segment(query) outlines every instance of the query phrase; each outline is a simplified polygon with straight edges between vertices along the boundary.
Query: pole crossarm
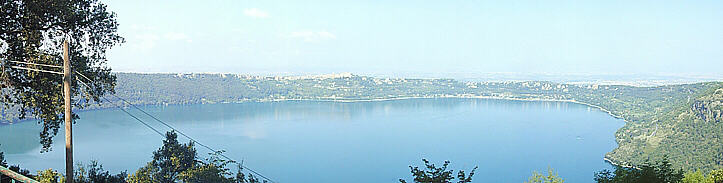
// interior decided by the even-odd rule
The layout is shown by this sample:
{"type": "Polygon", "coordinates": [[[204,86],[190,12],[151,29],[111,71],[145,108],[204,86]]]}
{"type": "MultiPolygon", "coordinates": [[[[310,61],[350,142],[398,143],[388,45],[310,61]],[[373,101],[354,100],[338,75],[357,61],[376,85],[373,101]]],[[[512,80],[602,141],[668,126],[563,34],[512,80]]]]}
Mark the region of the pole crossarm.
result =
{"type": "Polygon", "coordinates": [[[0,167],[0,173],[13,179],[24,183],[40,183],[37,181],[32,179],[13,171],[5,167],[1,166],[0,167]]]}
{"type": "Polygon", "coordinates": [[[29,68],[16,66],[10,66],[11,68],[27,70],[31,71],[44,72],[48,73],[57,74],[63,75],[64,74],[63,72],[51,71],[44,70],[38,69],[29,68]]]}

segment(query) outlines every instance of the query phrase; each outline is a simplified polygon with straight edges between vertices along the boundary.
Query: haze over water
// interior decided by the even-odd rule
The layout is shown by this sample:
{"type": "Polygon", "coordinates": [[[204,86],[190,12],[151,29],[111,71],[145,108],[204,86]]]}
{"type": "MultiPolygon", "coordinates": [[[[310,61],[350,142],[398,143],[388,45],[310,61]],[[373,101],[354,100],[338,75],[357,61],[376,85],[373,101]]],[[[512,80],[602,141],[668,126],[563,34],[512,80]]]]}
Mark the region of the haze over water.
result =
{"type": "MultiPolygon", "coordinates": [[[[537,102],[479,99],[418,99],[351,103],[296,101],[261,103],[179,105],[143,107],[149,112],[209,146],[228,151],[227,155],[280,182],[391,182],[395,182],[400,178],[410,180],[408,165],[421,166],[421,157],[438,164],[450,159],[452,169],[469,171],[475,166],[480,166],[474,177],[475,182],[524,182],[534,170],[542,172],[549,166],[555,168],[567,182],[593,182],[593,172],[611,167],[602,160],[605,153],[615,148],[614,132],[625,123],[597,109],[583,105],[560,102],[537,102]]],[[[161,146],[161,137],[117,109],[81,112],[74,130],[75,161],[86,163],[93,159],[98,160],[112,173],[124,170],[134,171],[150,160],[153,152],[161,146]]],[[[9,164],[22,163],[23,167],[35,171],[47,168],[62,169],[64,161],[62,131],[58,133],[52,152],[40,154],[38,139],[39,125],[30,120],[17,124],[0,127],[0,151],[4,151],[9,164]]],[[[162,131],[169,130],[144,117],[143,119],[162,131]]],[[[206,157],[207,150],[196,145],[200,157],[206,157]]],[[[188,142],[186,138],[180,137],[179,141],[188,142]]]]}

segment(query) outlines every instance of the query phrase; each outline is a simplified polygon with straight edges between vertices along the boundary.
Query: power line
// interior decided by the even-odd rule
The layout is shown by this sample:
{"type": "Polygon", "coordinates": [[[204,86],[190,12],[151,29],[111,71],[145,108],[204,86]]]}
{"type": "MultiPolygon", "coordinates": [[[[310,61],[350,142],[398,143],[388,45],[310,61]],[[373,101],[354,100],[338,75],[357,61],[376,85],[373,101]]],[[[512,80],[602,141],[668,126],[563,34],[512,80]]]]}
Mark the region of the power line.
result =
{"type": "MultiPolygon", "coordinates": [[[[129,112],[114,103],[113,103],[104,96],[99,96],[109,103],[120,109],[127,114],[136,120],[152,130],[158,134],[162,137],[165,138],[165,135],[158,130],[154,128],[137,117],[133,115],[129,112]]],[[[78,78],[76,77],[77,80],[86,87],[90,89],[91,87],[89,86],[78,78]]],[[[85,93],[89,95],[91,94],[85,93]]]]}
{"type": "Polygon", "coordinates": [[[29,68],[16,66],[10,66],[10,68],[20,69],[32,71],[43,72],[57,74],[61,74],[61,75],[64,73],[55,71],[50,71],[38,69],[29,68]]]}
{"type": "Polygon", "coordinates": [[[6,60],[9,62],[24,64],[29,65],[35,65],[48,67],[61,68],[62,70],[63,66],[52,65],[44,64],[32,63],[28,62],[18,61],[6,60]]]}
{"type": "MultiPolygon", "coordinates": [[[[137,106],[122,98],[114,94],[110,94],[120,100],[138,110],[160,123],[169,128],[177,132],[183,136],[198,144],[203,147],[204,147],[213,152],[220,152],[198,141],[167,123],[159,119],[145,111],[137,106]]],[[[219,153],[218,155],[236,163],[242,168],[246,169],[250,172],[256,175],[265,179],[270,182],[274,183],[276,182],[267,177],[242,164],[239,164],[238,162],[227,156],[219,153]]],[[[92,83],[94,81],[79,72],[75,71],[75,73],[81,76],[87,80],[92,83]]],[[[160,134],[159,132],[143,122],[141,122],[145,125],[160,134]]],[[[90,88],[88,85],[79,80],[83,84],[87,87],[90,88]]],[[[107,98],[101,96],[107,101],[110,103],[107,98]]],[[[131,114],[121,108],[125,112],[130,115],[131,114]]],[[[133,116],[137,120],[141,121],[141,120],[133,116]]],[[[166,136],[161,135],[164,137],[166,136]]]]}
{"type": "Polygon", "coordinates": [[[163,125],[176,131],[183,136],[208,149],[215,152],[215,150],[206,145],[199,142],[189,136],[178,130],[173,127],[167,123],[159,119],[152,115],[141,109],[135,105],[132,104],[126,100],[115,95],[115,94],[111,94],[116,97],[120,100],[130,105],[136,109],[140,111],[146,115],[163,124],[163,125]]]}
{"type": "MultiPolygon", "coordinates": [[[[5,62],[18,63],[18,64],[33,65],[47,67],[60,68],[62,69],[63,67],[61,66],[45,64],[41,64],[28,62],[19,61],[7,60],[2,60],[3,67],[4,67],[8,64],[5,62]]],[[[8,67],[12,68],[26,70],[33,71],[51,73],[56,74],[60,74],[62,75],[63,73],[58,71],[54,71],[39,69],[26,67],[16,66],[12,66],[12,65],[8,67]]]]}

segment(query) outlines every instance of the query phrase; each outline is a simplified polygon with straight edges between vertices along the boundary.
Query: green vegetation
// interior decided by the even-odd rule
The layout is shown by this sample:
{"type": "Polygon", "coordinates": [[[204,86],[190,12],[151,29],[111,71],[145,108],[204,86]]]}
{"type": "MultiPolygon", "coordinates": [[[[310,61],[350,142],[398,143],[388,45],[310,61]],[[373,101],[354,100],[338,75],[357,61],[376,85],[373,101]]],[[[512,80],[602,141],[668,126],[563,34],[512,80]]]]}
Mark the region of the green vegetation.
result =
{"type": "MultiPolygon", "coordinates": [[[[15,165],[9,166],[5,160],[4,153],[5,152],[0,151],[0,166],[6,167],[11,170],[27,177],[32,177],[30,173],[30,171],[22,169],[17,165],[15,165]]],[[[9,177],[5,176],[2,174],[0,174],[0,183],[10,183],[9,177]]]]}
{"type": "MultiPolygon", "coordinates": [[[[106,50],[122,42],[123,38],[118,35],[115,14],[108,12],[105,5],[97,0],[73,0],[51,1],[16,0],[0,1],[0,42],[4,43],[3,48],[0,53],[0,92],[3,111],[0,111],[4,116],[8,113],[3,109],[11,109],[18,112],[5,116],[15,117],[22,119],[29,115],[36,119],[44,127],[40,134],[42,147],[42,151],[50,150],[53,136],[57,134],[59,126],[63,123],[64,104],[63,91],[63,76],[58,74],[23,70],[10,67],[17,66],[40,70],[49,70],[60,72],[57,68],[39,66],[34,64],[39,64],[63,66],[63,41],[67,41],[71,51],[68,56],[72,62],[73,71],[80,73],[95,80],[96,84],[90,89],[81,90],[80,84],[72,80],[71,94],[78,95],[83,91],[98,96],[114,91],[115,79],[106,65],[106,50]]],[[[93,100],[98,101],[98,97],[83,97],[85,101],[93,100]]],[[[85,105],[76,101],[74,107],[81,108],[85,105]]]]}
{"type": "MultiPolygon", "coordinates": [[[[236,171],[232,171],[228,166],[237,162],[225,160],[219,157],[224,151],[210,153],[206,160],[199,160],[193,142],[183,144],[178,142],[176,133],[172,131],[166,133],[166,137],[161,148],[153,152],[153,160],[129,176],[125,171],[113,176],[94,160],[86,166],[79,164],[74,178],[75,182],[86,183],[104,182],[109,183],[152,183],[175,182],[210,182],[233,183],[260,183],[259,179],[250,174],[244,174],[241,167],[236,167],[236,171]]],[[[693,171],[683,174],[681,169],[675,169],[665,156],[663,159],[655,163],[646,162],[636,168],[628,168],[620,166],[616,166],[614,171],[606,170],[595,173],[593,180],[600,183],[723,183],[723,169],[714,170],[706,174],[701,171],[693,171]]],[[[409,166],[413,178],[413,182],[418,183],[471,183],[477,167],[473,168],[468,174],[461,170],[454,174],[454,170],[448,170],[449,161],[445,161],[440,168],[426,160],[422,159],[426,169],[409,166]]],[[[63,182],[65,177],[56,171],[51,169],[39,171],[37,175],[33,175],[27,170],[22,169],[16,165],[9,168],[14,171],[29,177],[33,177],[43,183],[56,183],[63,182]]],[[[557,174],[552,168],[548,168],[547,175],[535,171],[526,183],[563,183],[564,179],[557,174]]],[[[0,152],[0,166],[7,166],[2,152],[0,152]]],[[[0,174],[0,183],[9,183],[10,179],[4,179],[0,174]]],[[[403,183],[407,180],[398,179],[403,183]]]]}
{"type": "Polygon", "coordinates": [[[604,170],[595,174],[594,180],[599,183],[626,183],[630,182],[643,183],[679,183],[684,177],[682,169],[675,170],[667,159],[666,157],[663,160],[654,164],[647,162],[637,168],[628,168],[617,166],[614,172],[608,170],[604,170]]]}
{"type": "Polygon", "coordinates": [[[193,167],[197,158],[193,143],[191,141],[187,144],[180,144],[177,140],[177,135],[172,132],[168,132],[161,148],[154,152],[153,153],[153,160],[144,167],[140,169],[130,177],[130,182],[138,182],[138,180],[151,180],[151,182],[171,182],[179,180],[178,175],[187,170],[193,167]]]}
{"type": "Polygon", "coordinates": [[[65,177],[61,174],[54,170],[50,169],[45,169],[47,170],[40,171],[38,172],[38,176],[35,177],[37,181],[41,182],[42,183],[50,183],[65,182],[65,177]]]}
{"type": "Polygon", "coordinates": [[[682,179],[682,183],[723,183],[723,169],[719,169],[721,170],[716,170],[710,173],[706,176],[700,171],[691,171],[684,174],[684,178],[682,179]]]}
{"type": "MultiPolygon", "coordinates": [[[[126,172],[122,172],[113,176],[107,171],[104,170],[102,166],[95,161],[92,161],[89,165],[78,164],[74,177],[74,182],[83,183],[124,183],[127,176],[126,172]]],[[[38,171],[37,175],[33,175],[29,170],[23,169],[18,165],[13,165],[7,168],[13,171],[17,172],[27,177],[30,177],[42,183],[55,183],[64,182],[66,177],[65,177],[60,173],[55,170],[49,169],[38,171]]],[[[0,183],[10,183],[11,179],[0,174],[0,183]]],[[[4,161],[2,156],[0,156],[0,166],[9,166],[4,161]]],[[[1,151],[0,155],[2,155],[1,151]]]]}
{"type": "Polygon", "coordinates": [[[663,156],[669,156],[674,166],[687,170],[700,169],[707,171],[723,167],[723,144],[722,137],[723,131],[720,114],[722,110],[720,104],[723,99],[723,90],[720,83],[704,83],[693,85],[682,85],[690,92],[681,92],[678,97],[670,96],[670,101],[660,104],[654,103],[669,97],[663,96],[657,100],[653,99],[643,100],[640,110],[650,112],[642,112],[632,113],[623,118],[629,122],[615,134],[620,147],[605,156],[622,165],[641,165],[645,159],[661,160],[663,156]]]}
{"type": "Polygon", "coordinates": [[[552,168],[548,168],[547,175],[542,174],[535,171],[533,171],[533,175],[524,183],[564,183],[564,179],[560,177],[559,176],[552,168]]]}
{"type": "Polygon", "coordinates": [[[721,112],[723,97],[722,83],[705,83],[648,87],[639,87],[616,85],[574,85],[540,81],[512,82],[464,82],[448,79],[385,79],[352,75],[345,75],[310,77],[264,77],[222,74],[118,74],[118,95],[134,103],[151,105],[166,104],[208,103],[289,100],[325,100],[344,101],[386,99],[413,97],[480,97],[527,100],[553,100],[572,101],[599,107],[607,111],[612,115],[624,119],[628,123],[614,134],[620,146],[605,156],[614,163],[626,166],[643,164],[645,160],[661,160],[664,155],[669,156],[672,164],[685,170],[700,169],[707,171],[723,167],[723,126],[721,112]]]}
{"type": "MultiPolygon", "coordinates": [[[[455,179],[454,170],[446,170],[450,162],[446,160],[441,167],[437,167],[426,159],[422,159],[425,165],[425,169],[420,171],[419,167],[415,167],[409,166],[413,177],[414,177],[413,181],[416,183],[452,183],[455,179]]],[[[476,167],[469,172],[468,176],[463,170],[457,171],[457,183],[467,183],[472,182],[472,177],[475,173],[476,167]]],[[[402,183],[406,183],[406,180],[400,179],[398,180],[402,183]]]]}
{"type": "Polygon", "coordinates": [[[196,153],[193,142],[184,144],[178,143],[176,132],[167,132],[162,147],[153,153],[153,160],[143,167],[139,169],[134,173],[128,176],[127,182],[132,183],[155,183],[178,182],[207,182],[230,183],[256,183],[260,182],[257,178],[252,175],[247,176],[241,172],[242,168],[238,167],[235,173],[227,167],[235,162],[219,158],[223,151],[210,153],[208,158],[204,160],[200,160],[196,153]]]}
{"type": "Polygon", "coordinates": [[[595,174],[594,180],[599,183],[627,183],[631,182],[640,183],[723,183],[723,169],[720,169],[712,171],[706,175],[701,171],[690,171],[684,174],[682,173],[682,169],[674,169],[666,157],[662,160],[656,163],[652,163],[646,162],[637,168],[629,168],[618,166],[616,166],[615,171],[604,170],[595,174]]]}
{"type": "MultiPolygon", "coordinates": [[[[198,157],[193,143],[191,142],[184,144],[178,142],[176,133],[172,131],[166,133],[166,138],[163,142],[163,146],[153,153],[153,160],[130,175],[125,172],[113,175],[103,169],[103,166],[94,161],[87,165],[78,164],[74,177],[74,182],[83,183],[156,183],[181,182],[205,182],[228,183],[258,183],[267,181],[261,181],[253,175],[247,175],[242,172],[242,167],[237,167],[235,172],[228,167],[237,162],[226,160],[219,157],[223,151],[211,153],[204,161],[198,157]]],[[[39,171],[37,175],[32,175],[28,170],[22,169],[18,166],[11,166],[10,169],[28,177],[32,177],[42,183],[55,183],[64,182],[65,178],[63,175],[54,170],[50,169],[39,171]]],[[[7,166],[2,152],[0,152],[0,166],[7,166]]],[[[10,179],[0,174],[0,183],[9,183],[10,179]]]]}
{"type": "MultiPolygon", "coordinates": [[[[613,163],[623,166],[642,166],[646,160],[659,161],[667,155],[673,167],[680,168],[686,171],[699,170],[706,172],[723,167],[723,94],[723,83],[715,82],[647,87],[639,87],[619,85],[578,85],[539,81],[509,82],[465,82],[449,79],[389,79],[345,74],[307,77],[270,77],[224,74],[145,74],[117,73],[116,94],[134,104],[153,105],[252,102],[266,102],[284,100],[314,100],[347,101],[394,99],[414,97],[471,97],[525,100],[552,100],[576,102],[598,107],[614,116],[625,120],[627,124],[614,134],[619,146],[604,156],[613,163]]],[[[17,110],[5,109],[0,112],[5,117],[17,116],[17,110]]],[[[87,109],[107,108],[113,106],[106,103],[101,105],[91,104],[87,109]]],[[[111,97],[111,101],[121,103],[111,97]]]]}

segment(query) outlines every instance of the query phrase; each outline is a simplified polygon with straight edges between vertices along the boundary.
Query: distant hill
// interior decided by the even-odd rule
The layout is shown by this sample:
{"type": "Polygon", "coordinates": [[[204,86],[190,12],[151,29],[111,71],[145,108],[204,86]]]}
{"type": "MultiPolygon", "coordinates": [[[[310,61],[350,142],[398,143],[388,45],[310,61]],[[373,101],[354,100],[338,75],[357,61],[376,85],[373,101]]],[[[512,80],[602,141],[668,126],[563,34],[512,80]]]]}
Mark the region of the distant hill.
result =
{"type": "MultiPolygon", "coordinates": [[[[286,100],[320,100],[343,101],[378,100],[418,97],[470,97],[524,100],[554,100],[575,102],[598,107],[628,122],[614,134],[620,146],[604,156],[614,163],[635,166],[647,160],[659,160],[665,155],[669,156],[674,165],[688,170],[697,169],[709,170],[723,167],[723,83],[719,82],[642,87],[620,85],[566,84],[544,81],[467,82],[451,79],[435,79],[379,78],[349,74],[337,74],[333,75],[274,77],[227,74],[151,74],[115,73],[118,77],[116,89],[117,95],[135,104],[147,105],[194,104],[213,103],[264,102],[286,100]]],[[[17,112],[11,108],[0,112],[5,123],[16,120],[17,112]]],[[[108,104],[94,104],[85,109],[107,108],[113,106],[108,104]]],[[[108,98],[119,104],[118,100],[110,96],[108,98]]]]}

